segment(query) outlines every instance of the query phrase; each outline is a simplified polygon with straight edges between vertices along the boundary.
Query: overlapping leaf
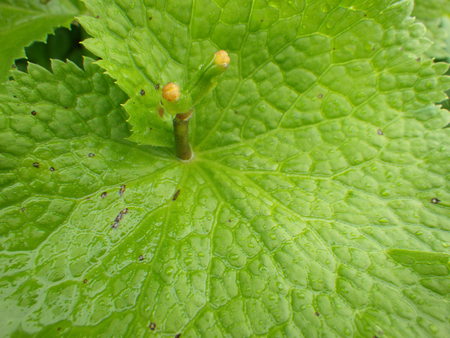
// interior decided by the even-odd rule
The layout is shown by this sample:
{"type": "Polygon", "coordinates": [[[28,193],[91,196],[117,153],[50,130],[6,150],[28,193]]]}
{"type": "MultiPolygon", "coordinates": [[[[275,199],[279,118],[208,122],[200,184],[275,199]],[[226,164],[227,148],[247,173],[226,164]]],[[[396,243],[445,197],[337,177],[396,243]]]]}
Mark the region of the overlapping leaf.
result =
{"type": "Polygon", "coordinates": [[[77,336],[144,336],[149,334],[195,336],[384,336],[444,337],[449,330],[448,273],[448,168],[448,114],[432,104],[443,99],[448,80],[440,76],[448,67],[418,58],[428,46],[422,26],[409,19],[411,1],[294,1],[112,1],[88,0],[92,12],[100,17],[81,20],[95,38],[87,44],[104,59],[101,64],[132,99],[125,105],[131,117],[136,138],[143,142],[170,145],[170,124],[153,116],[152,105],[157,98],[155,84],[175,80],[183,84],[215,49],[227,49],[234,62],[214,93],[196,108],[192,134],[196,158],[190,163],[177,163],[170,148],[157,152],[121,140],[128,136],[120,105],[126,98],[109,80],[89,67],[87,73],[56,63],[55,76],[33,67],[30,76],[20,75],[11,85],[16,98],[0,105],[2,116],[0,145],[7,150],[2,161],[2,216],[3,252],[2,319],[6,334],[70,335],[77,336]]]}
{"type": "Polygon", "coordinates": [[[7,72],[11,67],[15,59],[24,56],[24,48],[35,40],[44,40],[47,35],[52,32],[55,27],[68,25],[73,20],[74,16],[80,13],[81,4],[74,0],[51,0],[47,1],[31,0],[0,0],[0,81],[5,81],[7,72]]]}

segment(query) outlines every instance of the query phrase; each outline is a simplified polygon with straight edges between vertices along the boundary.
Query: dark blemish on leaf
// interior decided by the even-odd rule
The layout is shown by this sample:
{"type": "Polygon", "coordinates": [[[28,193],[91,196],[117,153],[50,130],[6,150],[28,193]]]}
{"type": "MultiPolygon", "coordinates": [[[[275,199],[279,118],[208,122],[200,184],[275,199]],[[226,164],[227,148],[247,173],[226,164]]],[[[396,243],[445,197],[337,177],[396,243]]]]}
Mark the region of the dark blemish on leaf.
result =
{"type": "Polygon", "coordinates": [[[321,99],[325,96],[321,93],[320,93],[316,96],[320,99],[321,99]]]}
{"type": "Polygon", "coordinates": [[[8,80],[9,78],[9,81],[13,81],[14,79],[14,77],[13,76],[9,76],[8,80]]]}
{"type": "Polygon", "coordinates": [[[89,153],[88,156],[89,157],[91,158],[97,156],[93,153],[89,153]]]}
{"type": "Polygon", "coordinates": [[[49,170],[53,172],[56,170],[54,167],[50,167],[49,170]]]}
{"type": "Polygon", "coordinates": [[[149,324],[149,325],[150,330],[155,330],[156,328],[156,323],[152,322],[149,324]]]}
{"type": "Polygon", "coordinates": [[[15,95],[13,95],[13,98],[17,98],[17,96],[15,95]]]}
{"type": "Polygon", "coordinates": [[[383,131],[380,129],[378,129],[377,132],[378,135],[384,135],[383,131]]]}
{"type": "Polygon", "coordinates": [[[158,111],[159,116],[162,117],[163,117],[164,113],[164,108],[160,107],[158,111]]]}
{"type": "Polygon", "coordinates": [[[118,228],[119,224],[122,219],[124,215],[128,213],[128,208],[124,208],[126,209],[121,210],[117,216],[116,217],[112,225],[111,224],[111,228],[115,229],[118,228]]]}
{"type": "Polygon", "coordinates": [[[37,112],[33,110],[32,112],[31,110],[31,115],[36,116],[37,114],[37,112]]]}
{"type": "Polygon", "coordinates": [[[124,193],[126,189],[126,185],[121,185],[120,189],[119,190],[119,196],[123,196],[124,193]]]}
{"type": "Polygon", "coordinates": [[[158,83],[154,85],[155,90],[159,90],[160,88],[160,84],[158,83]]]}
{"type": "Polygon", "coordinates": [[[88,282],[87,278],[86,280],[85,278],[83,281],[84,284],[87,284],[88,282]]]}
{"type": "Polygon", "coordinates": [[[58,326],[57,331],[61,331],[62,329],[63,328],[59,327],[58,326]]]}
{"type": "Polygon", "coordinates": [[[228,223],[231,223],[233,221],[230,219],[228,219],[228,223]]]}
{"type": "Polygon", "coordinates": [[[319,312],[315,312],[315,315],[319,317],[320,315],[320,313],[319,312]]]}
{"type": "Polygon", "coordinates": [[[145,90],[143,89],[140,90],[140,95],[143,96],[145,95],[145,90]]]}
{"type": "Polygon", "coordinates": [[[143,261],[144,260],[144,256],[142,255],[140,255],[138,259],[140,260],[138,261],[143,261]]]}
{"type": "Polygon", "coordinates": [[[179,333],[175,335],[175,338],[180,338],[181,336],[181,334],[179,333]]]}
{"type": "Polygon", "coordinates": [[[439,204],[441,201],[437,198],[433,198],[429,201],[434,204],[439,204]]]}
{"type": "Polygon", "coordinates": [[[98,15],[94,17],[97,19],[99,19],[101,17],[98,15]]]}
{"type": "Polygon", "coordinates": [[[375,335],[371,338],[377,338],[379,337],[375,335]]]}
{"type": "Polygon", "coordinates": [[[103,192],[100,196],[102,199],[107,197],[107,192],[103,192]]]}
{"type": "Polygon", "coordinates": [[[150,16],[149,19],[150,21],[154,18],[150,16]]]}
{"type": "Polygon", "coordinates": [[[37,162],[34,162],[32,165],[34,166],[32,167],[39,168],[40,166],[41,165],[37,162]]]}
{"type": "Polygon", "coordinates": [[[25,206],[24,208],[23,206],[20,210],[20,212],[24,213],[26,210],[25,206]]]}
{"type": "Polygon", "coordinates": [[[180,192],[179,188],[175,193],[172,198],[173,201],[176,201],[179,196],[180,192]]]}

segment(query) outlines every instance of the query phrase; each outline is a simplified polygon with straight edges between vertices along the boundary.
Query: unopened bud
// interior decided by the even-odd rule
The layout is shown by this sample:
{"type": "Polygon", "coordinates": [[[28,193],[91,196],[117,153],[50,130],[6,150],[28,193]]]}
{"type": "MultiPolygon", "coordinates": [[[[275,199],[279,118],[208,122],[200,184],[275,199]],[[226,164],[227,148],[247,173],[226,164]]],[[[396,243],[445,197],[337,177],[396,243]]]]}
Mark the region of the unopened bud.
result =
{"type": "Polygon", "coordinates": [[[172,82],[170,82],[165,85],[162,90],[162,95],[164,99],[170,102],[174,102],[179,100],[181,95],[180,91],[180,87],[176,84],[172,82]]]}
{"type": "Polygon", "coordinates": [[[216,52],[214,58],[214,62],[215,64],[224,68],[226,68],[229,66],[230,62],[231,61],[228,53],[224,50],[220,50],[216,52]]]}

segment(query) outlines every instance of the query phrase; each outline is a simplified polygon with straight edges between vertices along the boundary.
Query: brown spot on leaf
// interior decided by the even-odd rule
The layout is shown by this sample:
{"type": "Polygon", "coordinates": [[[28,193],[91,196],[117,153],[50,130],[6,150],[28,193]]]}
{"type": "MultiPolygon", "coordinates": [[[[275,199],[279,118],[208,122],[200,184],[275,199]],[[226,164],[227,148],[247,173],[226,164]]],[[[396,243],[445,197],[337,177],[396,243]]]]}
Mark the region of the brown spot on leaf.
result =
{"type": "Polygon", "coordinates": [[[181,333],[179,333],[175,335],[175,338],[180,338],[181,337],[181,333]]]}
{"type": "Polygon", "coordinates": [[[86,280],[85,278],[83,281],[84,284],[87,284],[88,282],[87,278],[86,280]]]}
{"type": "Polygon", "coordinates": [[[31,110],[31,115],[36,116],[37,114],[37,113],[34,109],[32,112],[31,110]]]}
{"type": "Polygon", "coordinates": [[[145,90],[143,89],[140,90],[140,95],[143,96],[145,95],[145,90]]]}
{"type": "Polygon", "coordinates": [[[93,153],[89,153],[88,156],[89,157],[91,158],[97,156],[93,153]]]}
{"type": "Polygon", "coordinates": [[[32,164],[34,166],[32,167],[39,168],[40,166],[39,162],[35,162],[32,164]]]}
{"type": "Polygon", "coordinates": [[[429,201],[434,204],[439,204],[441,201],[437,198],[433,198],[429,201]]]}
{"type": "Polygon", "coordinates": [[[179,196],[180,192],[180,189],[178,189],[174,194],[172,198],[173,201],[176,201],[179,196]]]}
{"type": "Polygon", "coordinates": [[[315,315],[319,317],[320,315],[320,313],[319,312],[315,312],[315,315]]]}
{"type": "Polygon", "coordinates": [[[384,135],[384,132],[380,129],[378,129],[377,132],[378,135],[384,135]]]}
{"type": "Polygon", "coordinates": [[[54,167],[50,167],[49,170],[53,172],[56,170],[54,167]]]}
{"type": "Polygon", "coordinates": [[[160,107],[158,111],[159,116],[162,117],[163,117],[164,113],[164,108],[160,107]]]}
{"type": "Polygon", "coordinates": [[[144,256],[142,255],[141,254],[138,258],[139,261],[143,261],[144,260],[144,256]]]}
{"type": "Polygon", "coordinates": [[[158,83],[154,85],[155,90],[159,90],[160,88],[160,84],[158,83]]]}
{"type": "Polygon", "coordinates": [[[126,185],[121,185],[121,186],[119,190],[119,196],[123,196],[124,192],[125,194],[126,189],[126,185]]]}
{"type": "Polygon", "coordinates": [[[107,197],[107,192],[103,192],[100,196],[102,199],[107,197]]]}
{"type": "Polygon", "coordinates": [[[152,322],[149,324],[149,325],[150,330],[155,330],[156,328],[156,323],[152,322]]]}
{"type": "Polygon", "coordinates": [[[112,225],[111,224],[111,228],[115,229],[118,228],[120,222],[123,218],[124,215],[128,213],[128,208],[124,208],[124,209],[120,211],[118,215],[116,217],[112,225]]]}

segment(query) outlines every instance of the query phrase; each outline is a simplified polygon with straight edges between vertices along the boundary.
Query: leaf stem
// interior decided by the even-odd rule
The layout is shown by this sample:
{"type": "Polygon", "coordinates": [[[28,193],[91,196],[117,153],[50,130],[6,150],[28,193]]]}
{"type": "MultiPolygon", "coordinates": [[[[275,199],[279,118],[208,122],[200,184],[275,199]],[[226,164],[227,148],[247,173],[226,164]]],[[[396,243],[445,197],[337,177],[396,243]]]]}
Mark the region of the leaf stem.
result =
{"type": "Polygon", "coordinates": [[[185,113],[177,114],[173,120],[174,134],[176,153],[177,157],[182,160],[187,161],[192,159],[193,155],[192,149],[189,142],[189,121],[192,116],[192,111],[185,113]]]}

